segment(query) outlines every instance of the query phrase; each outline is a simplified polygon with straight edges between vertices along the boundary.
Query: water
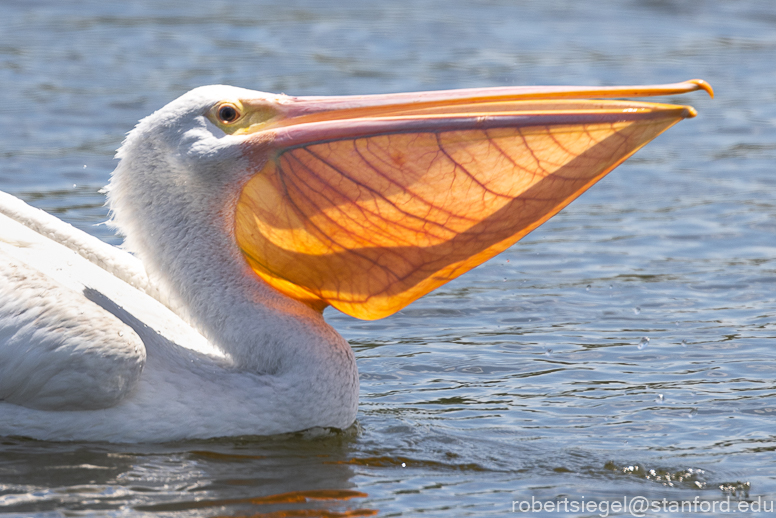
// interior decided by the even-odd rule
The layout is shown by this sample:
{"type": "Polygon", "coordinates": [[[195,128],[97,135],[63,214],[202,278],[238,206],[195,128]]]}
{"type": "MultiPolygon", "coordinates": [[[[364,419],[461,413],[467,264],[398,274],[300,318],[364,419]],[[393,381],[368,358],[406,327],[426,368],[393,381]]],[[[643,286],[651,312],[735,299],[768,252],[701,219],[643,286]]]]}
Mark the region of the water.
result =
{"type": "MultiPolygon", "coordinates": [[[[670,130],[537,231],[500,256],[386,320],[362,323],[327,309],[327,318],[353,345],[362,375],[358,427],[345,432],[148,445],[46,443],[17,438],[0,439],[0,511],[19,516],[125,515],[204,516],[499,516],[511,514],[513,502],[571,500],[600,503],[645,497],[651,502],[692,501],[713,504],[775,501],[776,336],[776,192],[773,171],[776,160],[776,8],[771,1],[636,1],[606,2],[543,1],[311,2],[146,1],[126,2],[29,0],[0,3],[0,187],[112,243],[120,242],[106,226],[101,189],[115,163],[111,157],[127,131],[140,118],[196,85],[222,83],[294,94],[349,94],[515,84],[628,84],[670,82],[699,77],[710,80],[718,96],[713,102],[701,93],[669,100],[695,105],[701,115],[670,130]]],[[[690,516],[698,513],[657,506],[648,516],[690,516]]],[[[750,515],[772,515],[767,506],[750,515]]]]}

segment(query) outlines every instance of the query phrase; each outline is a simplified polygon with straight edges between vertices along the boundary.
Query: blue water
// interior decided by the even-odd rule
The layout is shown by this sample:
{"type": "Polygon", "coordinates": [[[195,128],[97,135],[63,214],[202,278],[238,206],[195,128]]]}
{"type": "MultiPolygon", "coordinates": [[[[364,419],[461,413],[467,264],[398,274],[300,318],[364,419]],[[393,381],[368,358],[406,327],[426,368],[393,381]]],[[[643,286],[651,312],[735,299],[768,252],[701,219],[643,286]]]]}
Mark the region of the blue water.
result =
{"type": "MultiPolygon", "coordinates": [[[[509,516],[514,502],[572,500],[600,503],[645,497],[649,501],[752,502],[776,500],[776,328],[776,66],[776,4],[769,1],[472,1],[318,2],[146,1],[128,2],[28,0],[0,2],[0,187],[111,243],[121,242],[103,222],[108,217],[99,189],[107,183],[116,149],[137,120],[197,85],[219,83],[299,95],[371,93],[517,84],[649,84],[703,77],[716,88],[714,101],[701,93],[666,100],[695,105],[701,115],[672,128],[545,225],[501,255],[384,321],[360,322],[328,309],[326,318],[353,344],[362,377],[358,426],[344,433],[127,446],[0,439],[0,511],[19,516],[131,515],[192,516],[441,516],[509,516]]],[[[695,516],[701,512],[657,506],[647,516],[695,516]]]]}

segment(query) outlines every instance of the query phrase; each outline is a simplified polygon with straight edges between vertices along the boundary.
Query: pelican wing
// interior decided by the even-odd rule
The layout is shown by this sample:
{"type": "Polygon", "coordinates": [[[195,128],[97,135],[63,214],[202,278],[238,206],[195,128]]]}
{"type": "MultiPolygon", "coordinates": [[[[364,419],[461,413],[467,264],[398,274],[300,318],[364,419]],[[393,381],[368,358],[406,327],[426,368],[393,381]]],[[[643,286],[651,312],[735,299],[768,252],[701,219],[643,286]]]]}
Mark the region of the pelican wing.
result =
{"type": "Polygon", "coordinates": [[[132,261],[123,261],[128,268],[121,269],[121,251],[111,258],[109,246],[96,240],[101,246],[87,247],[88,236],[2,192],[0,199],[0,315],[0,400],[36,409],[67,410],[107,408],[120,402],[135,386],[145,361],[146,350],[138,335],[127,325],[85,296],[85,279],[96,280],[95,272],[103,269],[51,238],[57,238],[95,259],[129,273],[132,261]]]}
{"type": "Polygon", "coordinates": [[[620,101],[585,101],[564,98],[543,100],[489,101],[442,103],[352,110],[353,116],[326,121],[320,114],[305,115],[298,124],[278,123],[271,136],[259,134],[253,138],[264,146],[259,171],[244,187],[236,209],[235,235],[248,262],[261,277],[282,292],[320,309],[329,304],[352,316],[367,319],[382,318],[494,256],[546,221],[632,154],[678,121],[695,113],[691,107],[620,101]]]}
{"type": "Polygon", "coordinates": [[[0,385],[0,400],[31,408],[49,410],[88,410],[111,407],[121,401],[137,382],[145,360],[145,349],[137,334],[107,311],[10,254],[0,249],[0,385]]]}
{"type": "Polygon", "coordinates": [[[0,400],[31,408],[50,410],[75,410],[108,408],[121,402],[134,390],[145,367],[147,350],[156,351],[157,359],[173,348],[186,364],[192,359],[221,362],[224,355],[164,304],[166,300],[150,282],[141,263],[128,253],[86,234],[6,193],[0,192],[0,400]]]}

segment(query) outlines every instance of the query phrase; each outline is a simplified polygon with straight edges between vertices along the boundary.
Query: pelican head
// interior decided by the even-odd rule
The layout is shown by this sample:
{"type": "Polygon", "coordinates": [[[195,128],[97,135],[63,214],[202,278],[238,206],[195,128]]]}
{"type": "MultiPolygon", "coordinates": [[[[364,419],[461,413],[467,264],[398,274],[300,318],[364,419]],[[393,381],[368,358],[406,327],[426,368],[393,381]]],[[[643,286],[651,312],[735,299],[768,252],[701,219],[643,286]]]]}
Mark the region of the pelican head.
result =
{"type": "Polygon", "coordinates": [[[188,308],[195,290],[177,275],[207,283],[214,276],[202,269],[214,257],[227,254],[238,264],[251,266],[251,282],[262,281],[280,294],[318,311],[330,304],[356,317],[369,319],[387,316],[501,251],[541,224],[650,140],[681,119],[696,115],[692,107],[628,101],[605,100],[601,98],[676,94],[710,87],[700,79],[677,84],[640,87],[516,87],[347,97],[290,97],[225,86],[196,88],[140,122],[117,153],[120,161],[110,183],[110,202],[116,226],[127,236],[127,246],[143,259],[150,273],[188,308]]]}

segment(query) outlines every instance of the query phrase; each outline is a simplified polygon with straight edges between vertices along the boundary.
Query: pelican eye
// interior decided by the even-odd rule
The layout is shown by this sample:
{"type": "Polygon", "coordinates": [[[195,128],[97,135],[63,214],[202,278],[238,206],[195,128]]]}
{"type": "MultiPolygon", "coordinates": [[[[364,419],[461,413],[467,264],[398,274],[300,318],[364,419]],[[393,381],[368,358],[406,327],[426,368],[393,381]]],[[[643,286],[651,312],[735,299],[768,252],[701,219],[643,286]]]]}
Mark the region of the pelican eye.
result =
{"type": "Polygon", "coordinates": [[[241,115],[238,109],[234,105],[230,104],[224,104],[218,108],[217,113],[218,119],[223,123],[231,123],[237,120],[241,115]]]}

